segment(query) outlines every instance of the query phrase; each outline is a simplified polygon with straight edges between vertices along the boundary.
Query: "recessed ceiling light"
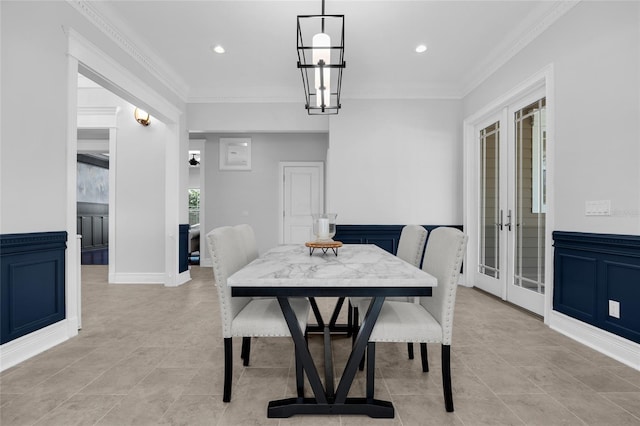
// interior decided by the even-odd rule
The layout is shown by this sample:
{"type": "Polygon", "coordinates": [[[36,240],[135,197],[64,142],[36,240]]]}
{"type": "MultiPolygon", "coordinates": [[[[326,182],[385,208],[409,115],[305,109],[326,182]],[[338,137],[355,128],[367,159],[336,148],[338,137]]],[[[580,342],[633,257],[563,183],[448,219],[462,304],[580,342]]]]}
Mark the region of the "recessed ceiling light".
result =
{"type": "Polygon", "coordinates": [[[220,54],[225,53],[225,49],[220,45],[214,45],[216,46],[212,46],[212,50],[216,53],[220,54]]]}
{"type": "Polygon", "coordinates": [[[427,50],[427,46],[424,44],[419,44],[415,49],[416,52],[418,53],[422,53],[426,51],[427,50]]]}

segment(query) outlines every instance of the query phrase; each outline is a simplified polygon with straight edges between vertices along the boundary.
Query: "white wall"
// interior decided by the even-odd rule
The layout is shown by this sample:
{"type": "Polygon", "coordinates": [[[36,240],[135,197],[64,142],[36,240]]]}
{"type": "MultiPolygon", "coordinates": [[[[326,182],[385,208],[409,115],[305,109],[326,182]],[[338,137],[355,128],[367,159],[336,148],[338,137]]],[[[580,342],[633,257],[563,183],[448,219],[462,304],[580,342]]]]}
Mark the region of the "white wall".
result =
{"type": "Polygon", "coordinates": [[[152,118],[152,124],[146,127],[140,125],[132,119],[134,106],[130,105],[122,110],[118,121],[116,175],[116,209],[117,221],[116,236],[117,242],[116,263],[117,267],[116,274],[120,275],[124,273],[163,274],[165,270],[164,260],[165,250],[165,150],[166,126],[161,122],[152,118]]]}
{"type": "Polygon", "coordinates": [[[38,6],[38,12],[34,13],[35,7],[25,7],[17,2],[0,2],[1,12],[1,53],[2,73],[1,77],[2,97],[0,136],[0,189],[2,208],[0,215],[0,234],[51,231],[64,231],[66,227],[66,119],[66,73],[67,69],[66,38],[58,23],[50,18],[56,6],[48,3],[38,6]]]}
{"type": "MultiPolygon", "coordinates": [[[[206,230],[201,230],[201,236],[218,226],[248,223],[254,228],[260,253],[278,244],[278,219],[283,210],[278,205],[279,190],[281,183],[278,166],[281,161],[326,161],[327,134],[267,133],[251,133],[249,134],[214,134],[198,135],[199,138],[206,137],[205,157],[200,161],[206,161],[205,175],[206,183],[205,211],[206,216],[205,221],[206,230]],[[252,141],[252,171],[219,171],[219,137],[250,137],[252,141]]],[[[201,254],[209,259],[209,253],[202,249],[201,254]]]]}
{"type": "Polygon", "coordinates": [[[115,252],[116,278],[129,274],[142,274],[155,276],[164,272],[165,240],[164,236],[165,216],[165,140],[167,132],[166,126],[155,117],[151,117],[151,124],[145,127],[136,122],[133,115],[134,106],[108,91],[101,88],[78,89],[78,107],[102,107],[109,106],[118,107],[116,138],[116,152],[110,159],[110,167],[114,170],[116,180],[115,195],[116,210],[109,213],[117,225],[115,229],[115,252]]]}
{"type": "Polygon", "coordinates": [[[639,129],[640,107],[640,4],[636,2],[586,2],[582,1],[464,99],[464,116],[471,115],[550,63],[554,64],[555,108],[555,140],[549,140],[549,150],[553,151],[555,161],[554,198],[550,204],[555,213],[555,229],[566,231],[631,234],[640,233],[640,133],[639,129]],[[584,212],[586,200],[611,200],[613,214],[609,217],[585,217],[584,212]]]}
{"type": "Polygon", "coordinates": [[[200,167],[189,167],[189,174],[188,187],[189,189],[198,188],[200,187],[200,167]]]}
{"type": "Polygon", "coordinates": [[[328,198],[327,209],[338,214],[337,220],[338,224],[462,224],[462,153],[461,102],[456,100],[351,100],[344,103],[340,114],[330,118],[330,143],[327,178],[328,184],[328,198]]]}
{"type": "Polygon", "coordinates": [[[328,132],[328,116],[308,116],[302,100],[298,103],[229,103],[187,104],[187,125],[190,132],[267,132],[328,132]]]}

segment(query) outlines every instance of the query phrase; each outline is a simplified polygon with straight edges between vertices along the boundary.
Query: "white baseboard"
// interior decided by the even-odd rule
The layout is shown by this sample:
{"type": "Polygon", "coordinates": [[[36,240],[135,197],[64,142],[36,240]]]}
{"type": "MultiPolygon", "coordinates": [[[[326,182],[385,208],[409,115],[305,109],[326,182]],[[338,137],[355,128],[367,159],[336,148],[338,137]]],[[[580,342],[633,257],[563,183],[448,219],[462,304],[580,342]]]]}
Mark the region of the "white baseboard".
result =
{"type": "Polygon", "coordinates": [[[212,259],[210,258],[202,258],[201,256],[200,262],[200,266],[203,267],[211,267],[213,266],[212,259]]]}
{"type": "Polygon", "coordinates": [[[165,284],[165,273],[115,273],[112,278],[109,282],[113,284],[165,284]]]}
{"type": "MultiPolygon", "coordinates": [[[[190,272],[191,271],[187,270],[183,272],[179,274],[178,274],[176,283],[175,284],[176,287],[181,285],[191,280],[190,272]]],[[[175,285],[166,285],[172,287],[175,285]]]]}
{"type": "Polygon", "coordinates": [[[66,319],[11,341],[0,346],[0,371],[3,371],[20,363],[67,340],[71,337],[77,335],[77,321],[67,321],[66,319]]]}
{"type": "Polygon", "coordinates": [[[640,344],[636,343],[563,314],[556,311],[552,311],[550,317],[549,325],[552,329],[561,333],[583,344],[608,356],[637,370],[640,370],[640,344]]]}
{"type": "Polygon", "coordinates": [[[458,279],[458,285],[472,288],[474,286],[470,283],[468,283],[464,274],[465,273],[460,273],[458,279]]]}

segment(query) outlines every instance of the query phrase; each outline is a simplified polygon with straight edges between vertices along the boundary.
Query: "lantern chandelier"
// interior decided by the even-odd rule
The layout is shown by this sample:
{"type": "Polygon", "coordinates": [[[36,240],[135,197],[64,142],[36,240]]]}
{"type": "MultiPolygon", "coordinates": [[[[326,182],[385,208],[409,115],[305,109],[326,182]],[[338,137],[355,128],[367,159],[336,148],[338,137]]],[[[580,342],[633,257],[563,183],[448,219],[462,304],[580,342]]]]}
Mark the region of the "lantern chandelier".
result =
{"type": "Polygon", "coordinates": [[[346,65],[344,58],[344,15],[325,15],[325,1],[322,0],[322,15],[297,15],[297,37],[298,67],[301,71],[305,95],[305,107],[310,115],[317,115],[338,114],[341,107],[340,98],[342,72],[346,65]]]}

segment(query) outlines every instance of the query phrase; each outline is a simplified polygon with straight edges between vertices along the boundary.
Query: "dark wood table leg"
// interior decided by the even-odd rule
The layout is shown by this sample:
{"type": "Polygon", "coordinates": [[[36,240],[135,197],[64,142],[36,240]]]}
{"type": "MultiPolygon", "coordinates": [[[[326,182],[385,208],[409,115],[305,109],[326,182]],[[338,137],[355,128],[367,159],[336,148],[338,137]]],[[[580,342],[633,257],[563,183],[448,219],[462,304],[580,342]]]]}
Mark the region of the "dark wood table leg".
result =
{"type": "MultiPolygon", "coordinates": [[[[269,402],[267,414],[271,418],[284,418],[299,414],[356,414],[367,415],[373,418],[394,418],[394,408],[391,402],[373,399],[371,394],[367,397],[351,398],[347,397],[357,371],[359,362],[363,355],[370,335],[384,301],[384,297],[373,297],[355,342],[334,396],[333,389],[333,368],[325,369],[325,380],[330,389],[326,390],[322,385],[317,369],[309,352],[303,333],[298,324],[297,319],[286,297],[278,297],[283,314],[288,325],[295,345],[295,355],[306,373],[316,398],[290,398],[269,402]]],[[[327,326],[325,330],[325,357],[330,356],[331,346],[326,341],[330,336],[330,330],[327,326]]]]}

